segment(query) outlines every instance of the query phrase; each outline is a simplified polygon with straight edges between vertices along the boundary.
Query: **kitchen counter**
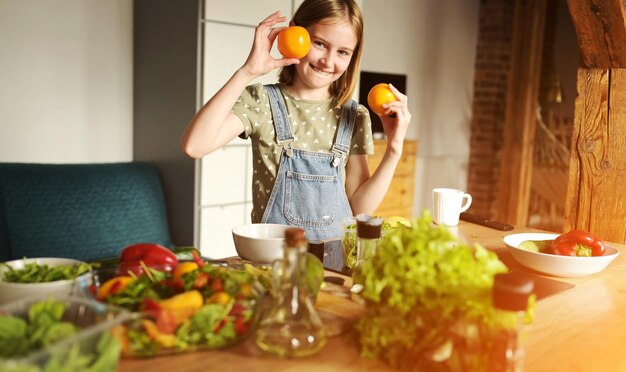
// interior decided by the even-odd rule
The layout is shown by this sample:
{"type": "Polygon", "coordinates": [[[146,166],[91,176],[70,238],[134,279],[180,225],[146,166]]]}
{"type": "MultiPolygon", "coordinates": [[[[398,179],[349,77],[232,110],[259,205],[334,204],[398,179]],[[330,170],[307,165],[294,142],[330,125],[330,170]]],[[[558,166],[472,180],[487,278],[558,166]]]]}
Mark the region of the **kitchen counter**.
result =
{"type": "MultiPolygon", "coordinates": [[[[529,329],[526,347],[525,371],[626,371],[626,359],[622,354],[626,344],[626,246],[619,244],[611,244],[620,250],[620,255],[601,273],[581,278],[567,278],[545,277],[560,284],[560,288],[537,302],[535,320],[529,329]]],[[[238,345],[220,350],[188,353],[147,359],[123,359],[120,365],[120,371],[202,371],[218,369],[222,371],[238,370],[273,371],[378,371],[391,369],[379,361],[361,357],[357,349],[345,334],[329,338],[324,350],[314,356],[296,359],[281,359],[264,353],[256,347],[252,338],[238,345]]],[[[504,232],[461,221],[459,226],[451,229],[460,237],[470,243],[476,242],[496,252],[504,263],[512,269],[530,272],[515,262],[502,241],[503,236],[514,233],[539,231],[525,228],[504,232]]],[[[358,317],[363,308],[350,300],[323,292],[317,302],[326,323],[340,328],[350,324],[358,317]]],[[[341,275],[328,272],[328,275],[341,275]]]]}

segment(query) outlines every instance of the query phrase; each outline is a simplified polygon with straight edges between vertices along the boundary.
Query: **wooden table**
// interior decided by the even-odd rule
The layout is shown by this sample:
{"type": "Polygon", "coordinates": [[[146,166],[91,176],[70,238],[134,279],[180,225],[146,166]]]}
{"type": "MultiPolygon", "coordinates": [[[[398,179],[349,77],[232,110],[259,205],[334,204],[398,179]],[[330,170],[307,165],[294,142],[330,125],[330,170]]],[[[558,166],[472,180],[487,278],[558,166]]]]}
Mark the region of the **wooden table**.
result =
{"type": "MultiPolygon", "coordinates": [[[[530,326],[526,348],[525,371],[626,371],[626,275],[626,246],[619,244],[611,244],[620,250],[621,254],[602,272],[585,278],[550,278],[561,282],[572,283],[574,287],[544,298],[537,302],[535,322],[530,326]]],[[[326,371],[330,370],[351,371],[378,371],[390,369],[379,361],[363,358],[345,336],[330,337],[324,349],[315,356],[298,359],[281,359],[262,353],[254,344],[252,339],[233,347],[214,351],[198,352],[148,359],[123,359],[119,371],[204,371],[208,370],[231,371],[326,371]]],[[[527,270],[517,264],[505,248],[502,237],[511,233],[538,231],[520,227],[508,233],[464,222],[452,230],[468,242],[477,242],[489,249],[496,251],[503,262],[513,269],[527,270]]],[[[359,316],[360,307],[352,302],[337,302],[326,293],[319,304],[320,309],[342,316],[348,322],[359,316]]]]}

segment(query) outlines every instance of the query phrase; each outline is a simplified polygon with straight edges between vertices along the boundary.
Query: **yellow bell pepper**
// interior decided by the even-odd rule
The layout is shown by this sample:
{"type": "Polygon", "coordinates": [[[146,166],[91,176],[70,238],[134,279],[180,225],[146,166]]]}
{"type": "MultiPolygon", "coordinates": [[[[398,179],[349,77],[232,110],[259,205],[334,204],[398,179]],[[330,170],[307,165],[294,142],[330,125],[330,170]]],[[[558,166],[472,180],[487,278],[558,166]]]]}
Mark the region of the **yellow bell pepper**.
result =
{"type": "Polygon", "coordinates": [[[200,309],[204,304],[204,299],[201,293],[197,290],[191,290],[174,296],[170,298],[160,301],[158,303],[162,311],[167,311],[172,315],[174,322],[178,325],[182,323],[189,318],[194,315],[196,311],[200,309]]]}

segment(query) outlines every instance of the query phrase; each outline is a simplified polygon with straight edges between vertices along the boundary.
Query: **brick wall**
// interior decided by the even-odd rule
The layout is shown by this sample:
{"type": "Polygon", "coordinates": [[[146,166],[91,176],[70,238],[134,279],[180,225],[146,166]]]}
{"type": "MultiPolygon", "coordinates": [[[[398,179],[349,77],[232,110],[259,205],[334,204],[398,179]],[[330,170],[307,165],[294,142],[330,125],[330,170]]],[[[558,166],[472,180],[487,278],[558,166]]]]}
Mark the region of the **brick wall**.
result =
{"type": "Polygon", "coordinates": [[[480,5],[479,22],[479,32],[475,65],[474,97],[471,127],[469,166],[468,171],[468,192],[473,196],[472,213],[493,218],[497,215],[499,171],[503,133],[503,124],[505,115],[507,84],[511,46],[515,0],[482,0],[480,5]]]}
{"type": "MultiPolygon", "coordinates": [[[[468,177],[468,192],[473,196],[472,213],[493,218],[497,216],[499,176],[503,137],[503,128],[506,106],[509,64],[514,20],[515,0],[481,0],[479,18],[479,32],[475,65],[474,97],[471,129],[468,177]]],[[[554,53],[555,29],[558,5],[558,1],[549,1],[547,5],[546,21],[543,44],[541,81],[539,99],[542,107],[548,107],[547,98],[549,91],[553,87],[556,70],[554,53]]]]}

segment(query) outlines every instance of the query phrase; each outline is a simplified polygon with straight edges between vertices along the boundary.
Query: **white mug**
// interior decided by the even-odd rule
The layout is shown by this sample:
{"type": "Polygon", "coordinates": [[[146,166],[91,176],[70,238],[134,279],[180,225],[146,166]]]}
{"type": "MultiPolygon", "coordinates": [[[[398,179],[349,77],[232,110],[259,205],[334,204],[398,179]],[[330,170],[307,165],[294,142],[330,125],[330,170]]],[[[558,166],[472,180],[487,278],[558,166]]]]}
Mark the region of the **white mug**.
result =
{"type": "Polygon", "coordinates": [[[458,226],[460,213],[466,211],[470,206],[472,202],[472,198],[471,195],[460,190],[448,188],[433,188],[434,222],[437,224],[449,226],[458,226]]]}

